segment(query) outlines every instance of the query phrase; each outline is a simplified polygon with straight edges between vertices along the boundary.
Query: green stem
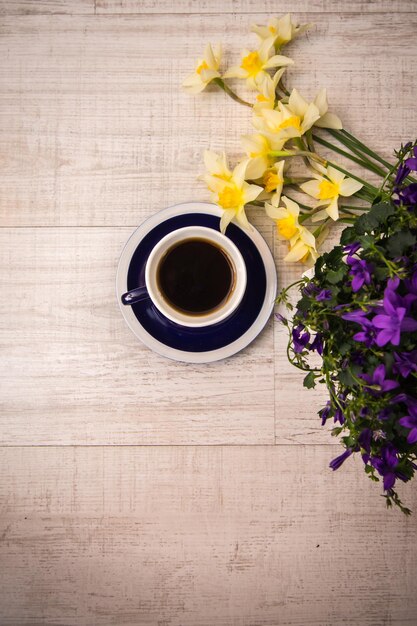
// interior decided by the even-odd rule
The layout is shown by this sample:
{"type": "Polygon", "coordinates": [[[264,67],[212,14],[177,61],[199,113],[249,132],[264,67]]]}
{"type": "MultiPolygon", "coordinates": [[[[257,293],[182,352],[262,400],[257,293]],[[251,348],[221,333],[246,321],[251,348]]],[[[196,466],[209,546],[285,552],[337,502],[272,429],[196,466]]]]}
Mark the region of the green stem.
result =
{"type": "Polygon", "coordinates": [[[252,104],[242,99],[233,91],[230,88],[220,77],[216,77],[211,81],[220,87],[225,93],[235,101],[245,106],[252,108],[253,106],[252,104]]]}
{"type": "Polygon", "coordinates": [[[317,135],[313,135],[315,141],[322,145],[343,156],[351,160],[361,166],[384,178],[386,173],[378,166],[367,159],[363,158],[361,159],[355,156],[328,142],[317,135]]]}
{"type": "Polygon", "coordinates": [[[338,138],[342,141],[342,138],[346,139],[353,143],[366,154],[390,170],[393,165],[381,157],[353,135],[344,129],[338,130],[331,129],[327,129],[329,133],[338,138]]]}
{"type": "Polygon", "coordinates": [[[268,153],[269,156],[276,157],[296,157],[298,156],[302,157],[306,157],[318,162],[325,166],[326,164],[326,160],[322,158],[322,157],[315,153],[310,152],[306,150],[279,150],[275,151],[272,151],[268,153]]]}

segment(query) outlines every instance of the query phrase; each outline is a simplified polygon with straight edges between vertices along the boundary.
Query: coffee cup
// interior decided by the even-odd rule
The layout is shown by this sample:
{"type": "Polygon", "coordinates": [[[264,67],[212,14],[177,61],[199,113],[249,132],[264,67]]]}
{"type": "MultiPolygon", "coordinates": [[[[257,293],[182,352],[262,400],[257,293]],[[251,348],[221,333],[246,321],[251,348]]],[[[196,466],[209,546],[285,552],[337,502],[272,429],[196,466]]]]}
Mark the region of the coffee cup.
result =
{"type": "Polygon", "coordinates": [[[197,226],[190,226],[173,231],[161,239],[153,248],[147,260],[145,270],[145,285],[133,289],[122,295],[121,300],[124,305],[131,305],[145,299],[150,299],[154,305],[165,317],[182,326],[197,327],[212,325],[224,320],[234,312],[240,303],[246,290],[246,266],[239,249],[229,238],[214,229],[197,226]]]}

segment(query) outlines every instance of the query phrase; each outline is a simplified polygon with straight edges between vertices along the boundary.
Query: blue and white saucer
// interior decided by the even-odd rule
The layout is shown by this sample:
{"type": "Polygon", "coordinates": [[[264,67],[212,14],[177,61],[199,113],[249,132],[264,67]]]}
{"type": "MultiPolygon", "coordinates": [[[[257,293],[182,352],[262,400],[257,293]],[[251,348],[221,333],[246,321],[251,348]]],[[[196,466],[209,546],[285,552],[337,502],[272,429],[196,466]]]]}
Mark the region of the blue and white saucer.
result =
{"type": "Polygon", "coordinates": [[[116,293],[122,314],[134,334],[149,348],[170,359],[192,363],[207,363],[226,358],[240,351],[253,341],[265,326],[273,310],[277,287],[277,280],[274,260],[265,241],[256,229],[244,230],[234,223],[228,226],[226,234],[238,247],[245,261],[247,270],[247,285],[245,294],[239,306],[229,318],[216,324],[200,328],[190,328],[176,324],[160,313],[148,298],[132,306],[126,306],[121,303],[121,295],[131,289],[144,285],[145,267],[147,259],[154,245],[163,237],[172,231],[187,226],[202,226],[219,230],[219,223],[222,212],[217,206],[209,203],[189,202],[164,209],[148,218],[131,236],[121,254],[116,279],[116,293]]]}

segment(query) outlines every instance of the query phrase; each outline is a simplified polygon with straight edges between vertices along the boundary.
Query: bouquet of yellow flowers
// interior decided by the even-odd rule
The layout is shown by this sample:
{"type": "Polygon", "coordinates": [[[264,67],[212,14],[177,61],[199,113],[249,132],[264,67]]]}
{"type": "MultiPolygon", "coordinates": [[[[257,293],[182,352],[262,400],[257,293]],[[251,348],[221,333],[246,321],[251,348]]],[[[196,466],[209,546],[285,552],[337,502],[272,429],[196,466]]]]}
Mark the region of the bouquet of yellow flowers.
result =
{"type": "Polygon", "coordinates": [[[237,102],[252,109],[252,122],[256,133],[242,136],[242,147],[246,155],[231,169],[226,155],[207,150],[203,156],[207,172],[200,177],[206,183],[214,202],[223,209],[220,227],[223,233],[234,218],[244,228],[249,226],[245,208],[252,206],[263,206],[268,216],[276,222],[278,236],[288,242],[289,250],[284,261],[293,262],[299,261],[313,266],[317,258],[321,245],[329,232],[329,227],[339,221],[352,224],[356,215],[369,209],[378,193],[378,188],[318,153],[317,145],[326,147],[347,158],[385,180],[392,173],[390,164],[343,128],[342,122],[337,115],[329,111],[326,90],[320,90],[312,100],[305,99],[295,87],[290,92],[284,83],[285,73],[295,62],[281,53],[286,44],[308,29],[309,25],[295,25],[289,15],[272,19],[265,26],[253,25],[252,30],[259,38],[259,46],[254,50],[243,49],[240,64],[221,71],[222,47],[207,44],[203,57],[197,61],[195,71],[184,80],[183,87],[191,93],[200,93],[209,85],[216,86],[237,102]],[[254,102],[244,101],[230,86],[227,79],[240,79],[255,94],[254,102]],[[303,159],[306,171],[302,178],[291,173],[291,161],[297,157],[303,159]]]}

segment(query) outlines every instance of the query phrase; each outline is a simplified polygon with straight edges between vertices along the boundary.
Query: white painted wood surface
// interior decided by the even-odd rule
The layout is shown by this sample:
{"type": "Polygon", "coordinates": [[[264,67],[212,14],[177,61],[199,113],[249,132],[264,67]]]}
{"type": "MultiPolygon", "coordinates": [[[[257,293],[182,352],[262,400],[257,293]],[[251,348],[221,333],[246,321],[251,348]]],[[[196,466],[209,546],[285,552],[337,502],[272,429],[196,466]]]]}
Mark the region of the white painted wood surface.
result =
{"type": "MultiPolygon", "coordinates": [[[[202,367],[171,363],[141,347],[124,324],[113,295],[118,255],[134,227],[156,210],[173,203],[209,197],[196,178],[203,148],[226,149],[235,157],[239,152],[239,135],[251,129],[247,111],[214,91],[193,99],[178,88],[206,41],[223,41],[231,61],[242,46],[256,39],[247,33],[252,22],[264,22],[271,13],[292,10],[301,22],[315,22],[315,28],[288,50],[297,62],[290,81],[311,97],[321,85],[328,88],[331,106],[352,130],[388,157],[395,146],[415,136],[417,117],[415,105],[417,5],[411,0],[353,0],[347,5],[337,0],[259,0],[142,0],[7,0],[0,2],[0,294],[0,500],[1,626],[75,625],[214,626],[400,626],[417,624],[415,519],[386,511],[378,488],[364,477],[360,459],[351,460],[335,475],[328,470],[329,459],[341,452],[316,416],[325,394],[301,389],[301,377],[285,360],[285,330],[272,322],[248,349],[226,362],[202,367]]],[[[299,276],[299,267],[283,267],[284,246],[274,239],[272,224],[256,209],[254,219],[275,254],[281,286],[299,276]]],[[[404,500],[417,510],[414,484],[404,487],[404,500]]]]}

